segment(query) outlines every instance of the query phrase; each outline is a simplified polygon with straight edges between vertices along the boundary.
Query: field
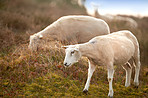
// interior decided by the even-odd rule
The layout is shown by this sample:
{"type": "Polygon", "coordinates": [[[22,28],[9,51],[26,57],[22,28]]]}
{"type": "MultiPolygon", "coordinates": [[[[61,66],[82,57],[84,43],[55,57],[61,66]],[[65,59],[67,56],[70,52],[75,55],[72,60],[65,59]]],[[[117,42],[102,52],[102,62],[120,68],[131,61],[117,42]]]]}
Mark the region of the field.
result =
{"type": "MultiPolygon", "coordinates": [[[[80,61],[69,68],[65,68],[63,65],[64,55],[64,50],[60,48],[54,47],[56,45],[60,47],[62,44],[57,42],[53,42],[53,46],[46,49],[43,49],[37,52],[32,52],[28,50],[29,36],[41,30],[62,16],[69,15],[87,15],[84,8],[78,6],[76,0],[0,0],[0,97],[37,97],[45,98],[48,97],[65,97],[96,98],[106,98],[108,93],[108,89],[107,72],[105,68],[101,67],[97,68],[93,75],[90,86],[88,95],[82,93],[87,77],[87,72],[88,66],[86,58],[82,58],[80,61]]],[[[133,84],[134,72],[134,67],[133,70],[132,78],[131,82],[131,86],[126,88],[124,85],[125,81],[125,71],[120,67],[115,66],[116,70],[114,76],[113,84],[114,92],[114,98],[121,98],[123,97],[128,98],[147,98],[148,94],[148,31],[148,17],[144,17],[140,18],[132,16],[123,16],[133,18],[138,24],[138,28],[131,28],[123,22],[117,21],[108,22],[109,25],[112,32],[125,29],[132,31],[139,41],[141,54],[141,61],[140,80],[140,84],[138,88],[135,88],[133,84]]]]}

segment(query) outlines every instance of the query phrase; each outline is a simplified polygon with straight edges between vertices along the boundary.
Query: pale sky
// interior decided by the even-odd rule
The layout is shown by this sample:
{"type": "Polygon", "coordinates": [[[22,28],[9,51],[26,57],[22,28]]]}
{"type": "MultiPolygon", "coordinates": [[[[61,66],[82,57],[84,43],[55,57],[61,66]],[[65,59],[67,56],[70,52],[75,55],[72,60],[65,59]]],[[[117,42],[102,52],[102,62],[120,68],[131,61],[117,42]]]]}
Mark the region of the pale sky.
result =
{"type": "Polygon", "coordinates": [[[133,15],[144,16],[148,16],[148,0],[86,0],[85,6],[86,6],[90,14],[91,12],[92,14],[93,10],[92,4],[98,5],[99,7],[99,13],[103,15],[106,14],[114,14],[112,15],[120,14],[133,15]]]}

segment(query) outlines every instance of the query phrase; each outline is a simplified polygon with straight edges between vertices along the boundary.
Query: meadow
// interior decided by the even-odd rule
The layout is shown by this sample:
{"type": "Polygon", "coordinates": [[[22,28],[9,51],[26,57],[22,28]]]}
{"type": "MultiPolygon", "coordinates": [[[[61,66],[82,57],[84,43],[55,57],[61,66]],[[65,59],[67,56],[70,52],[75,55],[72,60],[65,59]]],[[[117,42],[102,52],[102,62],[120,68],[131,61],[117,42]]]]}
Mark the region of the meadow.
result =
{"type": "MultiPolygon", "coordinates": [[[[41,49],[36,52],[32,52],[28,50],[29,36],[43,29],[62,16],[69,15],[88,15],[83,7],[79,7],[76,0],[0,0],[0,97],[8,98],[9,97],[37,97],[46,98],[55,97],[57,98],[62,97],[66,97],[93,98],[106,98],[108,93],[107,69],[101,67],[97,68],[92,77],[88,95],[82,93],[87,77],[87,73],[88,65],[86,58],[82,58],[80,61],[69,68],[65,68],[63,65],[64,56],[65,54],[63,48],[57,48],[63,45],[56,41],[50,46],[45,49],[41,49]]],[[[133,84],[134,72],[134,67],[131,82],[131,86],[126,88],[124,85],[125,81],[125,70],[121,67],[115,66],[116,70],[114,76],[113,84],[114,92],[114,98],[121,98],[123,97],[128,98],[147,98],[148,94],[148,39],[148,17],[144,17],[140,18],[132,16],[123,16],[128,17],[135,19],[138,24],[138,28],[131,28],[123,22],[117,21],[108,22],[111,32],[126,29],[132,31],[139,41],[141,54],[141,63],[140,80],[140,84],[138,88],[135,88],[133,84]]]]}

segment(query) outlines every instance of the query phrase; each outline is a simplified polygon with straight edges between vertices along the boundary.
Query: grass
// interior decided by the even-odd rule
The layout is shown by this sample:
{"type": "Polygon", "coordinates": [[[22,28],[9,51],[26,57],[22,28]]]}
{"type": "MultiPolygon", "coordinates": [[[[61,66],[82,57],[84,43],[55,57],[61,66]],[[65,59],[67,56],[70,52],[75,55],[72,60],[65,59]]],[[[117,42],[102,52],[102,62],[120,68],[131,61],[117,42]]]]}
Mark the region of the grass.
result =
{"type": "MultiPolygon", "coordinates": [[[[51,48],[47,50],[40,50],[39,52],[35,52],[33,53],[27,50],[27,45],[23,45],[23,46],[18,47],[14,52],[9,54],[6,56],[0,58],[1,64],[0,62],[1,67],[0,67],[1,90],[2,92],[0,96],[3,97],[48,97],[52,96],[57,97],[89,97],[87,98],[94,97],[107,97],[108,90],[107,71],[102,67],[98,68],[95,72],[92,78],[88,96],[82,93],[82,92],[85,82],[86,82],[88,65],[87,63],[87,59],[83,58],[80,61],[69,68],[65,68],[62,64],[63,63],[64,53],[62,49],[54,48],[56,49],[51,48]]],[[[119,96],[123,97],[125,96],[130,98],[131,97],[145,97],[148,95],[147,76],[145,72],[141,70],[140,77],[140,85],[138,89],[134,88],[134,86],[127,87],[129,88],[124,87],[125,78],[125,74],[124,70],[119,67],[117,67],[114,77],[114,81],[113,84],[115,95],[114,93],[115,98],[118,98],[119,96]]],[[[133,83],[133,79],[131,82],[133,83]]]]}
{"type": "MultiPolygon", "coordinates": [[[[64,50],[60,48],[55,47],[55,44],[60,47],[62,44],[57,42],[53,42],[51,46],[43,49],[37,52],[32,52],[28,50],[29,36],[34,33],[39,31],[45,27],[50,24],[58,18],[64,15],[75,14],[86,14],[84,9],[79,7],[75,2],[71,2],[68,0],[53,0],[46,1],[38,0],[13,0],[13,2],[10,0],[2,0],[0,3],[0,20],[0,67],[0,97],[54,97],[70,97],[89,98],[93,97],[106,98],[108,93],[108,89],[107,72],[105,68],[101,67],[97,68],[92,77],[88,95],[82,93],[87,77],[87,72],[88,66],[86,58],[82,58],[80,61],[69,68],[65,68],[63,65],[64,55],[64,50]]],[[[138,89],[134,88],[133,82],[134,74],[134,68],[131,81],[132,85],[128,88],[124,87],[125,79],[125,71],[120,67],[116,67],[113,84],[115,98],[123,97],[132,98],[146,98],[148,95],[148,64],[147,60],[148,52],[147,28],[148,18],[146,17],[142,18],[132,17],[139,23],[139,27],[135,29],[130,28],[126,26],[121,21],[121,24],[115,22],[109,23],[111,31],[115,31],[123,29],[128,29],[132,31],[136,36],[140,42],[141,58],[142,65],[140,75],[140,85],[138,89]]]]}

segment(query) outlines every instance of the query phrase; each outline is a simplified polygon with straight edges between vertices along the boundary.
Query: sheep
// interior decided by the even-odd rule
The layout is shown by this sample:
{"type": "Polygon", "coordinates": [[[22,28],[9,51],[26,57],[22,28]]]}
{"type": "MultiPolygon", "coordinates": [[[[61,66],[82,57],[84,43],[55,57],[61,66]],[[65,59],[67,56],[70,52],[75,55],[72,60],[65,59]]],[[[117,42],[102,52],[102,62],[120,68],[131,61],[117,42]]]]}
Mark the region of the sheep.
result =
{"type": "MultiPolygon", "coordinates": [[[[125,24],[125,26],[129,26],[131,28],[137,28],[138,26],[138,24],[133,18],[127,17],[116,15],[109,15],[111,14],[102,15],[98,12],[100,12],[99,9],[100,11],[99,7],[100,5],[94,2],[91,2],[89,8],[88,5],[86,7],[86,1],[83,2],[85,3],[82,3],[85,8],[88,15],[98,18],[100,18],[106,21],[107,22],[114,22],[115,21],[120,22],[124,22],[125,24]]],[[[83,0],[79,0],[81,1],[83,0]]]]}
{"type": "Polygon", "coordinates": [[[86,0],[78,0],[78,2],[79,6],[84,7],[85,5],[86,0]]]}
{"type": "Polygon", "coordinates": [[[130,31],[126,30],[121,30],[123,31],[114,32],[110,34],[106,35],[98,36],[93,38],[89,41],[85,43],[81,44],[70,45],[68,46],[62,46],[67,49],[65,51],[66,53],[64,61],[64,66],[66,67],[70,66],[76,62],[82,57],[80,56],[84,56],[88,58],[89,67],[88,72],[88,76],[87,81],[84,88],[83,92],[87,94],[90,82],[90,81],[94,71],[95,71],[96,65],[102,66],[106,66],[108,73],[109,91],[108,95],[109,97],[113,97],[113,90],[112,85],[114,70],[114,65],[118,66],[120,65],[125,69],[126,73],[126,80],[125,85],[127,88],[130,84],[131,75],[132,71],[132,65],[136,66],[135,67],[135,74],[134,83],[137,88],[139,84],[139,80],[140,60],[140,55],[139,46],[138,42],[136,38],[130,31]],[[130,64],[129,61],[132,61],[130,64]]]}
{"type": "Polygon", "coordinates": [[[35,34],[30,36],[30,38],[29,49],[33,50],[37,50],[38,46],[39,48],[40,43],[44,41],[45,40],[57,40],[63,43],[66,42],[73,44],[79,43],[83,43],[88,41],[92,38],[96,36],[108,34],[110,33],[110,30],[108,24],[103,20],[88,16],[78,15],[73,15],[69,16],[64,16],[60,18],[56,21],[41,31],[35,34]]]}

